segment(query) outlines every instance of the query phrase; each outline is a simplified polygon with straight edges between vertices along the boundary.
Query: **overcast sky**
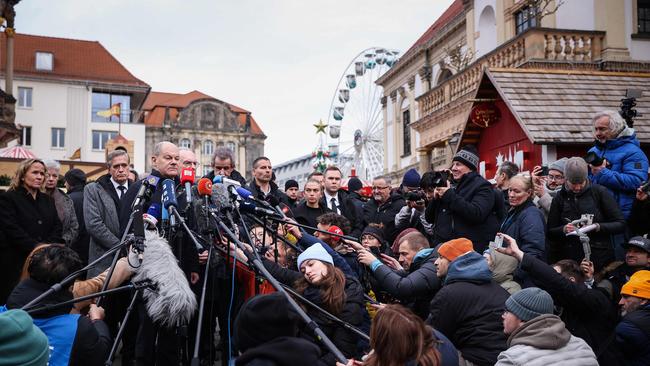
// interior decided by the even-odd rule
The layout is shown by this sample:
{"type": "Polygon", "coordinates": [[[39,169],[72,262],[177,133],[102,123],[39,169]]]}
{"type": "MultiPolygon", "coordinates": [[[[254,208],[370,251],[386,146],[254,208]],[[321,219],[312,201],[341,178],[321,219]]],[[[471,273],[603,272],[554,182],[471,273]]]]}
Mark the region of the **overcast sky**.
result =
{"type": "Polygon", "coordinates": [[[195,89],[251,111],[267,136],[265,152],[275,164],[312,152],[318,143],[313,124],[322,119],[326,121],[332,95],[341,75],[352,58],[362,50],[374,46],[398,49],[404,53],[450,4],[452,0],[326,0],[240,0],[236,1],[198,0],[115,0],[105,1],[83,0],[24,0],[16,6],[16,30],[21,33],[100,41],[132,74],[151,85],[153,91],[185,93],[195,89]]]}

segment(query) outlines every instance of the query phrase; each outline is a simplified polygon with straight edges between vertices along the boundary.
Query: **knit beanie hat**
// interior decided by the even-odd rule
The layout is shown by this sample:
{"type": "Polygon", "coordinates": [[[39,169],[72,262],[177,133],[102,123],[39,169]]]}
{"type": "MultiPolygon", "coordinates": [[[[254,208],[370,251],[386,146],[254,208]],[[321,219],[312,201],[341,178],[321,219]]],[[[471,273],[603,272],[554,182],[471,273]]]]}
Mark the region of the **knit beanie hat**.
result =
{"type": "Polygon", "coordinates": [[[564,174],[567,181],[571,183],[576,184],[582,183],[586,181],[588,173],[588,166],[584,159],[579,157],[571,157],[565,164],[565,170],[564,174]]]}
{"type": "Polygon", "coordinates": [[[313,259],[328,263],[333,265],[333,258],[325,249],[320,243],[315,243],[308,248],[299,255],[297,261],[297,266],[300,270],[301,265],[304,261],[313,259]]]}
{"type": "Polygon", "coordinates": [[[363,187],[361,180],[356,177],[353,177],[349,179],[347,183],[348,189],[349,192],[353,192],[357,191],[363,187]]]}
{"type": "Polygon", "coordinates": [[[49,353],[48,340],[46,336],[38,327],[33,324],[33,319],[24,311],[19,309],[15,309],[0,313],[0,366],[18,365],[29,366],[43,366],[47,365],[49,358],[49,353]]]}
{"type": "Polygon", "coordinates": [[[283,294],[277,292],[271,294],[254,296],[243,304],[235,321],[235,330],[234,339],[237,346],[242,352],[280,337],[293,337],[297,335],[300,319],[283,294]]]}
{"type": "Polygon", "coordinates": [[[564,157],[554,162],[549,165],[549,170],[555,170],[561,172],[564,176],[565,170],[565,165],[568,160],[568,158],[564,157]]]}
{"type": "Polygon", "coordinates": [[[641,298],[646,299],[650,299],[650,271],[646,270],[641,270],[636,272],[632,275],[627,283],[622,287],[621,291],[621,295],[627,295],[641,298]]]}
{"type": "Polygon", "coordinates": [[[362,234],[360,238],[360,241],[362,237],[366,235],[370,235],[376,238],[383,245],[385,242],[383,230],[377,227],[371,226],[367,226],[362,233],[362,234]]]}
{"type": "Polygon", "coordinates": [[[456,258],[474,250],[472,242],[468,239],[464,238],[458,238],[446,242],[441,245],[438,249],[439,255],[445,258],[451,262],[455,260],[456,258]]]}
{"type": "Polygon", "coordinates": [[[404,176],[402,182],[401,186],[406,187],[419,188],[420,186],[420,179],[421,179],[420,175],[416,170],[412,168],[407,171],[404,176]]]}
{"type": "Polygon", "coordinates": [[[292,179],[291,179],[287,181],[286,180],[285,187],[285,191],[291,188],[299,188],[299,186],[298,182],[292,179]]]}
{"type": "Polygon", "coordinates": [[[467,145],[459,149],[451,161],[458,161],[465,165],[474,171],[478,170],[479,158],[477,150],[474,145],[467,145]]]}
{"type": "Polygon", "coordinates": [[[80,186],[85,184],[87,180],[86,174],[80,169],[75,168],[70,170],[64,175],[64,177],[65,181],[72,187],[80,186]]]}
{"type": "Polygon", "coordinates": [[[544,314],[553,314],[553,298],[545,291],[536,287],[530,287],[521,290],[513,294],[506,300],[505,307],[507,311],[517,316],[520,320],[525,322],[544,314]]]}

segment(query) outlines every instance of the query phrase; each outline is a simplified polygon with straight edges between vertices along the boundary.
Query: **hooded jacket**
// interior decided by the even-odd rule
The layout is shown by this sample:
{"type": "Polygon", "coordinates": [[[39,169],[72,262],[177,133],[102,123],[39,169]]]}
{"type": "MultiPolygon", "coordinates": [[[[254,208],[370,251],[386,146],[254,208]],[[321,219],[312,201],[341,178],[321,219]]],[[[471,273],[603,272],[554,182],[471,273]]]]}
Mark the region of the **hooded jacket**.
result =
{"type": "Polygon", "coordinates": [[[604,144],[599,142],[589,150],[604,158],[608,161],[609,165],[597,174],[591,176],[591,181],[607,188],[614,197],[625,217],[629,217],[633,203],[635,199],[635,191],[640,185],[644,181],[648,179],[648,159],[641,149],[640,144],[633,129],[626,126],[616,139],[607,140],[604,144]]]}
{"type": "Polygon", "coordinates": [[[476,251],[481,253],[487,248],[489,241],[493,239],[498,229],[498,223],[497,212],[502,211],[502,202],[497,202],[496,197],[502,197],[496,194],[490,183],[476,172],[472,171],[464,175],[455,187],[448,189],[442,197],[429,202],[425,212],[427,221],[434,224],[435,245],[457,238],[464,237],[471,240],[476,251]]]}
{"type": "Polygon", "coordinates": [[[448,337],[460,352],[464,358],[477,365],[492,365],[496,362],[498,354],[506,348],[506,338],[503,332],[502,317],[506,300],[510,294],[496,283],[492,281],[492,275],[484,258],[476,252],[469,252],[450,263],[444,285],[433,298],[430,308],[430,317],[427,322],[448,337]]]}
{"type": "MultiPolygon", "coordinates": [[[[46,311],[33,314],[35,324],[40,327],[48,337],[50,344],[57,340],[62,344],[72,344],[72,348],[59,357],[69,357],[69,365],[103,365],[107,358],[112,342],[107,325],[101,320],[91,321],[88,317],[70,314],[72,304],[65,307],[59,307],[46,311]],[[71,330],[76,324],[76,332],[72,334],[71,330]]],[[[50,286],[44,284],[28,278],[20,283],[11,294],[7,302],[7,309],[13,309],[20,308],[39,295],[47,290],[50,286]]],[[[68,291],[59,291],[42,300],[40,305],[55,304],[72,299],[72,294],[68,291]]],[[[50,365],[59,366],[51,362],[50,365]]],[[[54,351],[50,356],[53,357],[54,351]]]]}
{"type": "Polygon", "coordinates": [[[521,290],[521,286],[513,280],[514,274],[513,276],[514,271],[518,268],[519,264],[516,258],[495,251],[490,254],[491,256],[492,264],[490,268],[492,272],[492,279],[511,294],[521,290]]]}
{"type": "Polygon", "coordinates": [[[440,287],[440,282],[436,274],[436,268],[434,264],[435,257],[435,253],[434,249],[428,248],[419,251],[414,258],[412,263],[409,267],[408,271],[396,271],[385,265],[381,264],[373,267],[373,276],[380,288],[384,290],[415,312],[421,318],[426,319],[429,313],[428,307],[432,299],[440,287]]]}
{"type": "Polygon", "coordinates": [[[580,338],[573,336],[566,328],[563,322],[556,315],[544,314],[524,323],[509,336],[507,343],[509,348],[499,354],[496,365],[501,366],[511,365],[524,366],[568,365],[577,366],[598,366],[595,354],[589,346],[580,338]]]}
{"type": "Polygon", "coordinates": [[[380,204],[373,198],[366,202],[363,207],[363,226],[365,227],[372,223],[383,224],[384,228],[384,236],[388,242],[392,242],[399,233],[396,231],[395,224],[395,217],[403,206],[405,205],[405,201],[401,195],[395,192],[391,192],[389,197],[386,202],[380,204]]]}

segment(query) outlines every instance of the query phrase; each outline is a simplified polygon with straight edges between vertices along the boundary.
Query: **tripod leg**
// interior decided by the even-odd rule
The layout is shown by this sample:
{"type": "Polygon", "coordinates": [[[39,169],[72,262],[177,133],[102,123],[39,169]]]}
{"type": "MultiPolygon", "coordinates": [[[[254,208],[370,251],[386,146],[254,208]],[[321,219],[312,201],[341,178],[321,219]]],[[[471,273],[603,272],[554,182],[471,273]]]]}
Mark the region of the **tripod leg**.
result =
{"type": "Polygon", "coordinates": [[[121,324],[116,337],[113,343],[111,350],[107,359],[105,365],[108,366],[112,365],[113,359],[121,338],[123,334],[130,315],[133,310],[135,303],[141,292],[139,288],[135,293],[131,301],[124,317],[121,324]]]}

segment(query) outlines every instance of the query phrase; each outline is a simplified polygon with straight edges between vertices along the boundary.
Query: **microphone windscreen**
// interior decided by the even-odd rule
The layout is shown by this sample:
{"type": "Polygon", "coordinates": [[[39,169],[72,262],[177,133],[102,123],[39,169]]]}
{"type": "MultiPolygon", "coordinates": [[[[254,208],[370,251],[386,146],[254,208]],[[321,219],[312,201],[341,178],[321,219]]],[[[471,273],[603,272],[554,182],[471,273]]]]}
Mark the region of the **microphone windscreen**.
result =
{"type": "Polygon", "coordinates": [[[237,187],[236,190],[237,192],[242,198],[247,199],[251,197],[252,197],[252,193],[246,189],[242,187],[237,187]]]}
{"type": "Polygon", "coordinates": [[[201,178],[197,184],[198,194],[201,196],[211,195],[212,193],[212,189],[213,185],[212,181],[208,178],[201,178]]]}
{"type": "Polygon", "coordinates": [[[181,184],[190,183],[191,185],[194,184],[195,178],[195,170],[192,168],[183,168],[181,171],[180,180],[181,184]]]}
{"type": "Polygon", "coordinates": [[[155,219],[160,219],[161,217],[161,204],[159,203],[151,203],[147,211],[147,214],[151,216],[157,218],[155,219]]]}
{"type": "Polygon", "coordinates": [[[222,209],[232,207],[227,186],[222,184],[212,184],[212,202],[216,205],[217,209],[222,210],[222,209]]]}
{"type": "Polygon", "coordinates": [[[169,179],[165,179],[162,186],[163,190],[161,200],[164,207],[169,210],[170,206],[178,207],[177,202],[175,194],[175,185],[173,180],[169,179]]]}

